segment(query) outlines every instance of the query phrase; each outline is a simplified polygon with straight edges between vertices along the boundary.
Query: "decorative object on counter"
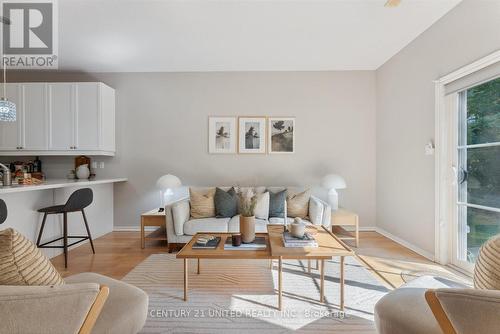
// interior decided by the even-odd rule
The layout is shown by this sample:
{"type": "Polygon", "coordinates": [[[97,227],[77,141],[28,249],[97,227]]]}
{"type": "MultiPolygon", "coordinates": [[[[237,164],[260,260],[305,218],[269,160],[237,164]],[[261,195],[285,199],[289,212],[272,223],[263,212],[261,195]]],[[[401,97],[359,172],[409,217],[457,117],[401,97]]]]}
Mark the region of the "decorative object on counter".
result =
{"type": "Polygon", "coordinates": [[[38,155],[33,162],[33,172],[37,173],[41,173],[42,171],[42,162],[39,158],[38,155]]]}
{"type": "Polygon", "coordinates": [[[180,187],[182,184],[180,179],[174,175],[170,174],[167,174],[162,176],[157,180],[156,185],[159,190],[160,188],[160,202],[161,208],[164,208],[169,199],[173,196],[173,189],[180,187]]]}
{"type": "Polygon", "coordinates": [[[239,202],[240,222],[240,231],[242,238],[242,243],[252,243],[255,239],[255,209],[257,202],[257,194],[253,191],[254,190],[250,188],[243,191],[238,191],[239,202]]]}
{"type": "Polygon", "coordinates": [[[340,176],[335,174],[329,174],[324,177],[321,184],[323,188],[328,189],[328,200],[332,210],[338,210],[338,194],[337,189],[346,189],[346,183],[344,179],[340,176]]]}
{"type": "MultiPolygon", "coordinates": [[[[6,88],[6,68],[5,64],[1,64],[3,65],[3,96],[0,100],[0,121],[11,122],[16,122],[16,105],[12,102],[7,99],[6,88]]],[[[10,25],[10,20],[2,20],[1,24],[2,26],[2,36],[3,34],[4,25],[10,25]]],[[[1,58],[3,60],[3,53],[1,58]]]]}
{"type": "Polygon", "coordinates": [[[81,164],[76,170],[76,177],[79,179],[88,179],[90,176],[90,170],[88,165],[86,164],[81,164]]]}
{"type": "Polygon", "coordinates": [[[12,185],[12,181],[11,172],[9,168],[3,164],[0,163],[0,166],[2,170],[2,182],[3,186],[10,186],[12,185]]]}
{"type": "Polygon", "coordinates": [[[72,180],[76,179],[76,175],[74,170],[70,170],[66,176],[67,179],[72,180]]]}
{"type": "MultiPolygon", "coordinates": [[[[90,173],[89,177],[83,179],[89,179],[87,178],[95,177],[95,173],[92,173],[91,169],[90,171],[91,162],[91,158],[86,156],[77,156],[79,157],[75,157],[75,171],[77,171],[79,166],[87,164],[86,165],[88,166],[90,173]]],[[[80,179],[81,178],[77,176],[77,178],[78,178],[80,179]]]]}
{"type": "Polygon", "coordinates": [[[306,225],[305,224],[302,220],[301,218],[297,217],[293,220],[295,221],[291,224],[290,225],[290,231],[291,235],[297,238],[301,238],[304,236],[305,230],[306,225]]]}

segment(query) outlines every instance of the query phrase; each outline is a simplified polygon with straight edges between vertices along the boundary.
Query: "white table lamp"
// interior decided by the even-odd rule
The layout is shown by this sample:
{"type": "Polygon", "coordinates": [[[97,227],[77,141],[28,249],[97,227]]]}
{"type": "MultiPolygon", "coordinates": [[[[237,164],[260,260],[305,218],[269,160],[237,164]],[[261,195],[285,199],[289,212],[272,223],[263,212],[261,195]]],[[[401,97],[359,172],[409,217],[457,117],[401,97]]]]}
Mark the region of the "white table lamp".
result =
{"type": "Polygon", "coordinates": [[[335,174],[329,174],[324,177],[321,184],[323,188],[328,189],[328,200],[332,210],[338,210],[338,196],[337,189],[346,189],[346,183],[344,179],[340,176],[335,174]]]}
{"type": "Polygon", "coordinates": [[[173,175],[169,174],[167,174],[162,176],[157,180],[156,185],[160,190],[161,202],[162,207],[164,207],[167,200],[169,198],[173,195],[173,189],[180,187],[182,185],[181,180],[177,177],[173,175]]]}

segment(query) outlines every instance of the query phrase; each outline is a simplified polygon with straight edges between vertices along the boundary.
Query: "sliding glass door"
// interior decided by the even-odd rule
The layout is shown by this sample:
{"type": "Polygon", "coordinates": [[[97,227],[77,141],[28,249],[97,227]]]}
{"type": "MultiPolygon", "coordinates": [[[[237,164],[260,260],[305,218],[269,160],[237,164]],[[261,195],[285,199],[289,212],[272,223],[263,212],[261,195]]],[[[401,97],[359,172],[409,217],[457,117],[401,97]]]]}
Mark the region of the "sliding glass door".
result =
{"type": "Polygon", "coordinates": [[[466,270],[471,270],[476,259],[480,247],[487,239],[496,234],[500,233],[500,77],[465,90],[458,92],[457,142],[455,154],[455,165],[457,169],[456,196],[456,220],[451,234],[452,242],[452,263],[466,270]]]}

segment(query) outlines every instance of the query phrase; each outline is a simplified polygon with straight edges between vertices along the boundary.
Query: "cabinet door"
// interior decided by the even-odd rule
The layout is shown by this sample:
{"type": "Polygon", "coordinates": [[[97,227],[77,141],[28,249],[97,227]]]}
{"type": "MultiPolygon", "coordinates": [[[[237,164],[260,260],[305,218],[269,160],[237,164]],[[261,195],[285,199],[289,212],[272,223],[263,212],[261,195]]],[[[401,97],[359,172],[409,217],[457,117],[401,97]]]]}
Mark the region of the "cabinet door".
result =
{"type": "Polygon", "coordinates": [[[68,83],[48,83],[49,115],[49,150],[72,150],[74,146],[75,120],[74,113],[75,113],[74,100],[74,84],[68,83]]]}
{"type": "Polygon", "coordinates": [[[29,83],[27,84],[21,84],[23,117],[21,137],[21,146],[23,150],[48,150],[48,116],[46,98],[46,83],[29,83]]]}
{"type": "MultiPolygon", "coordinates": [[[[21,99],[21,89],[19,84],[7,84],[6,91],[7,99],[12,102],[16,103],[16,122],[0,122],[0,150],[17,150],[21,145],[22,112],[21,99]]],[[[0,87],[1,91],[4,87],[0,87]]]]}
{"type": "Polygon", "coordinates": [[[76,140],[75,145],[77,150],[99,150],[100,148],[101,127],[100,106],[100,88],[98,83],[76,83],[76,140]]]}

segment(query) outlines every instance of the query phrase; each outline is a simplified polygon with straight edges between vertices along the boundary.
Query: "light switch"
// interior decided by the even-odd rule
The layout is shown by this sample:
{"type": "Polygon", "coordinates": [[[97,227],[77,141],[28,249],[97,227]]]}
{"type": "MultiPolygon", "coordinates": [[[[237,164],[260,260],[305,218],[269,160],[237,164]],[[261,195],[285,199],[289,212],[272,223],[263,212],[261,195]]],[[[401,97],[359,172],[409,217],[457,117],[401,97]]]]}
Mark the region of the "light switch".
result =
{"type": "Polygon", "coordinates": [[[100,161],[102,162],[99,162],[99,168],[104,169],[104,161],[100,161]]]}

